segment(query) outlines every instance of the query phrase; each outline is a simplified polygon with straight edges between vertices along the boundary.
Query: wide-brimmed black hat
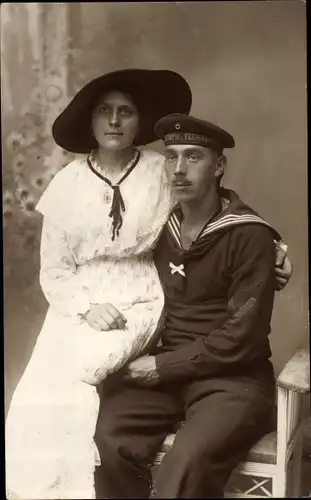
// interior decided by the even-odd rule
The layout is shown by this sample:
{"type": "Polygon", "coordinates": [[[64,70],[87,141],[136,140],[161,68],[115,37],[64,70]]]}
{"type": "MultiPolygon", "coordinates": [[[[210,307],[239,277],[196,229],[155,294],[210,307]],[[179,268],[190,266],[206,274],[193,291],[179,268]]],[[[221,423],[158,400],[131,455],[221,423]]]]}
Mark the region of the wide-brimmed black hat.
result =
{"type": "Polygon", "coordinates": [[[53,125],[52,132],[55,142],[65,150],[75,153],[88,153],[98,145],[92,133],[91,124],[92,112],[97,101],[104,93],[113,90],[118,90],[130,94],[139,112],[140,117],[139,132],[135,141],[135,145],[144,145],[157,140],[154,130],[155,123],[164,116],[173,113],[189,114],[191,108],[192,96],[190,88],[185,79],[176,72],[164,70],[126,69],[105,74],[91,81],[80,90],[62,113],[58,116],[53,125]]]}

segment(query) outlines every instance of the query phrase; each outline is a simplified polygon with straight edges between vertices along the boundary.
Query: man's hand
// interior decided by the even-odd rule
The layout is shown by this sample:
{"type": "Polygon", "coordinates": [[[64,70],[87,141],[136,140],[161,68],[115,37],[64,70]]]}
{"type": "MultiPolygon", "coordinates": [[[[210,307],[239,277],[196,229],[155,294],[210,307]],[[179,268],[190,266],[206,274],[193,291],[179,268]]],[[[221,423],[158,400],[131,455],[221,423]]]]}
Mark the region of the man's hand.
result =
{"type": "Polygon", "coordinates": [[[276,247],[276,266],[275,270],[276,274],[276,290],[282,290],[287,284],[292,275],[293,270],[293,266],[286,253],[284,249],[278,245],[276,247]]]}
{"type": "Polygon", "coordinates": [[[107,331],[113,329],[124,329],[127,321],[123,314],[115,308],[112,304],[108,303],[98,304],[92,305],[90,310],[86,313],[84,317],[87,322],[90,326],[96,330],[101,331],[107,331]]]}
{"type": "Polygon", "coordinates": [[[124,375],[124,379],[127,380],[133,381],[139,384],[148,385],[154,385],[158,382],[159,378],[156,366],[156,361],[155,356],[146,355],[139,358],[131,362],[127,366],[127,373],[124,375]]]}

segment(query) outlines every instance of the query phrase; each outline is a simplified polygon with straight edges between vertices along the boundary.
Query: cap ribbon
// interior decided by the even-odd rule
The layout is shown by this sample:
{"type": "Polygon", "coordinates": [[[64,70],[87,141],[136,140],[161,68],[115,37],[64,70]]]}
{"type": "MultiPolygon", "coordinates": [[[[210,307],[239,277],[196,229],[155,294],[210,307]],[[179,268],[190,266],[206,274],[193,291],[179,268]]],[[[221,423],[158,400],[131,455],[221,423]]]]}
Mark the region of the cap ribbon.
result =
{"type": "Polygon", "coordinates": [[[176,144],[190,144],[197,145],[214,148],[220,148],[221,146],[218,140],[214,137],[208,136],[201,134],[185,132],[174,132],[170,133],[166,133],[164,137],[164,141],[165,145],[176,144]]]}

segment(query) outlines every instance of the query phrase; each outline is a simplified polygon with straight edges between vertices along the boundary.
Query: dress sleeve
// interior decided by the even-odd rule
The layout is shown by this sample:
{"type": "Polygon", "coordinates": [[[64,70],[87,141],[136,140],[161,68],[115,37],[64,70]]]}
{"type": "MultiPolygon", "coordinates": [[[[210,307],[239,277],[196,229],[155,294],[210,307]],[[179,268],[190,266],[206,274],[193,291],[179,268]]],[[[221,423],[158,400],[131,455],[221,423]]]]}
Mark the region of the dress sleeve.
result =
{"type": "Polygon", "coordinates": [[[41,287],[46,298],[52,308],[67,316],[75,316],[86,313],[89,310],[90,304],[88,300],[88,290],[81,287],[77,280],[77,266],[71,251],[67,242],[67,236],[66,232],[55,225],[48,217],[44,217],[41,240],[41,257],[40,280],[41,287]]]}

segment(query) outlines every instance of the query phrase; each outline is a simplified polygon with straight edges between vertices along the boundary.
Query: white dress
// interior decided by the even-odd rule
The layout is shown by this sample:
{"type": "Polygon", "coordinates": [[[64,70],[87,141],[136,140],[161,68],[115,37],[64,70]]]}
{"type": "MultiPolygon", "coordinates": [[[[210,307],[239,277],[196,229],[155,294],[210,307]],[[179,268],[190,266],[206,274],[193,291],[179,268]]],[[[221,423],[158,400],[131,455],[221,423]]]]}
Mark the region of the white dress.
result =
{"type": "Polygon", "coordinates": [[[89,169],[85,158],[75,160],[57,174],[43,195],[36,208],[44,215],[42,235],[40,283],[50,306],[30,360],[13,396],[6,424],[6,476],[7,498],[42,499],[66,499],[95,498],[94,485],[94,473],[96,449],[93,439],[98,414],[99,402],[95,384],[143,352],[154,337],[163,306],[163,294],[153,261],[151,251],[168,216],[172,206],[169,186],[165,176],[163,155],[145,150],[135,168],[121,184],[120,189],[126,208],[119,237],[111,241],[111,219],[108,215],[111,207],[112,189],[89,169]],[[126,330],[97,331],[89,327],[81,315],[89,309],[90,303],[110,302],[127,317],[126,330]]]}

